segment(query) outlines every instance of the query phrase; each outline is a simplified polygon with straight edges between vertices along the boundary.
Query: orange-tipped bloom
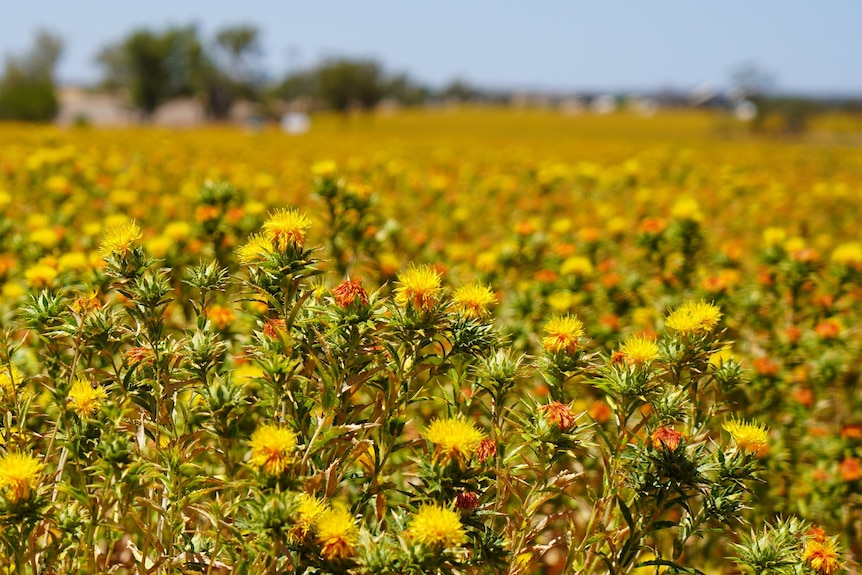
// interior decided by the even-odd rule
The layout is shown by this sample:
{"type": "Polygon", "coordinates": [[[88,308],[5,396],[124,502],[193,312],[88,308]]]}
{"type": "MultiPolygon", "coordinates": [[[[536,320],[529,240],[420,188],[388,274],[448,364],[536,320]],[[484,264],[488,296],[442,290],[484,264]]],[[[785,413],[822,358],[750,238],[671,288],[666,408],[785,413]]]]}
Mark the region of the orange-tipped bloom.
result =
{"type": "Polygon", "coordinates": [[[496,456],[497,448],[496,442],[490,438],[484,438],[479,443],[476,449],[477,460],[482,463],[496,456]]]}
{"type": "Polygon", "coordinates": [[[306,215],[294,209],[281,209],[272,213],[269,218],[263,225],[264,234],[266,238],[270,240],[276,251],[284,252],[291,248],[299,250],[305,245],[306,233],[313,223],[306,215]]]}
{"type": "Polygon", "coordinates": [[[413,540],[430,547],[440,546],[445,547],[451,547],[461,545],[466,541],[467,537],[458,513],[451,509],[442,506],[425,504],[421,506],[411,520],[408,531],[413,540]]]}
{"type": "Polygon", "coordinates": [[[802,558],[820,575],[831,575],[837,571],[840,567],[839,556],[834,542],[828,539],[821,540],[815,539],[811,539],[806,543],[802,558]]]}
{"type": "Polygon", "coordinates": [[[289,429],[273,425],[263,424],[251,435],[251,456],[248,463],[261,470],[266,474],[276,476],[281,475],[293,460],[293,453],[297,447],[296,434],[289,429]]]}
{"type": "Polygon", "coordinates": [[[542,406],[539,408],[548,422],[555,426],[561,431],[565,432],[574,427],[576,418],[574,413],[569,405],[555,401],[547,405],[542,406]]]}
{"type": "Polygon", "coordinates": [[[476,510],[480,504],[478,495],[473,492],[462,491],[457,493],[454,502],[455,508],[462,511],[471,512],[476,510]]]}
{"type": "Polygon", "coordinates": [[[399,285],[394,291],[396,303],[401,306],[411,306],[423,312],[430,312],[437,306],[442,294],[441,279],[439,273],[432,267],[428,265],[416,266],[412,265],[398,276],[399,285]]]}
{"type": "Polygon", "coordinates": [[[839,465],[839,473],[842,481],[847,482],[852,482],[857,481],[862,478],[862,464],[858,458],[850,457],[846,457],[839,465]]]}
{"type": "Polygon", "coordinates": [[[336,304],[342,308],[346,308],[358,300],[359,304],[364,306],[368,305],[368,296],[366,292],[362,287],[362,278],[355,280],[345,280],[337,286],[332,291],[336,304]]]}
{"type": "Polygon", "coordinates": [[[651,434],[652,444],[655,449],[667,448],[670,451],[676,451],[682,440],[682,434],[670,427],[663,427],[658,428],[651,434]]]}
{"type": "Polygon", "coordinates": [[[580,346],[580,338],[584,333],[583,324],[577,317],[569,315],[554,317],[545,325],[544,330],[547,335],[543,339],[542,343],[545,350],[551,354],[564,353],[570,355],[576,354],[580,346]]]}

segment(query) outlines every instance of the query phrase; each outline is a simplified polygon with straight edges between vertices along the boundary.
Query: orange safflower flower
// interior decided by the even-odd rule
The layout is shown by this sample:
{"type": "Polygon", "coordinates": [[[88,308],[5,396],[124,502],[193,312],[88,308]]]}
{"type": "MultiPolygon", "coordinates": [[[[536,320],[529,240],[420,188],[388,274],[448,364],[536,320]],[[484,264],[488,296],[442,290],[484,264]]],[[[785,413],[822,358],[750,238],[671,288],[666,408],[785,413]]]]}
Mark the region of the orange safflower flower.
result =
{"type": "Polygon", "coordinates": [[[569,405],[555,401],[549,404],[539,407],[547,420],[552,424],[557,426],[559,430],[564,432],[569,430],[574,427],[576,418],[574,413],[569,405]]]}
{"type": "Polygon", "coordinates": [[[346,280],[342,282],[332,290],[335,301],[338,306],[342,308],[346,308],[354,303],[358,299],[359,303],[364,306],[368,305],[368,296],[366,292],[362,287],[360,278],[356,280],[346,280]]]}
{"type": "Polygon", "coordinates": [[[862,476],[862,466],[859,459],[852,457],[846,457],[839,465],[839,471],[842,481],[847,482],[851,482],[858,481],[862,476]]]}
{"type": "Polygon", "coordinates": [[[680,444],[683,437],[681,433],[670,427],[663,426],[658,428],[651,434],[652,444],[655,449],[667,448],[670,451],[676,451],[680,444]]]}

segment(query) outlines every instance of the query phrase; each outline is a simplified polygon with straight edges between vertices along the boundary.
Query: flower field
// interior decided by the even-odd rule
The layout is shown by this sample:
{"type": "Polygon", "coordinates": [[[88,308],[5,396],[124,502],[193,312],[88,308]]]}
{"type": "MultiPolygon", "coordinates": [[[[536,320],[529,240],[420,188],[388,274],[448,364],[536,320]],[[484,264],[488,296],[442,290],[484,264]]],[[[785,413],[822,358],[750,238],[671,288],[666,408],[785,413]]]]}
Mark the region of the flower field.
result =
{"type": "Polygon", "coordinates": [[[0,574],[143,573],[380,573],[729,573],[829,575],[857,570],[862,547],[862,396],[858,390],[862,347],[862,150],[848,141],[754,139],[709,115],[670,112],[650,119],[626,115],[567,117],[548,113],[466,109],[350,119],[321,117],[303,137],[218,127],[172,132],[149,128],[106,130],[3,126],[0,134],[0,574]]]}

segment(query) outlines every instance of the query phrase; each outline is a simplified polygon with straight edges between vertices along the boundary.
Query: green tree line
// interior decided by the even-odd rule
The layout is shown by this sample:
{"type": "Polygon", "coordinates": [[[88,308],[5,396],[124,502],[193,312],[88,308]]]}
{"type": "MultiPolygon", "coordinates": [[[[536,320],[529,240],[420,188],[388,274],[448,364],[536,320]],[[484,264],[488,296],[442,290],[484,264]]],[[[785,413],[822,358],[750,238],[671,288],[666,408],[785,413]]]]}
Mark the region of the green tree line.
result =
{"type": "MultiPolygon", "coordinates": [[[[432,98],[456,97],[462,99],[480,95],[479,91],[459,80],[437,91],[415,81],[405,73],[388,73],[377,60],[364,58],[329,58],[310,68],[292,72],[280,78],[271,77],[263,68],[263,51],[260,31],[255,25],[241,24],[223,27],[210,37],[205,37],[195,25],[135,29],[116,41],[104,46],[95,57],[102,74],[97,88],[126,95],[146,119],[167,100],[182,97],[196,97],[204,104],[208,117],[217,120],[226,118],[235,102],[245,100],[264,104],[303,97],[308,98],[314,108],[341,111],[372,108],[386,97],[405,105],[419,105],[432,98]]],[[[55,71],[63,50],[63,41],[49,32],[39,32],[31,49],[25,53],[7,57],[3,74],[0,78],[0,119],[32,121],[50,121],[58,111],[55,71]]]]}

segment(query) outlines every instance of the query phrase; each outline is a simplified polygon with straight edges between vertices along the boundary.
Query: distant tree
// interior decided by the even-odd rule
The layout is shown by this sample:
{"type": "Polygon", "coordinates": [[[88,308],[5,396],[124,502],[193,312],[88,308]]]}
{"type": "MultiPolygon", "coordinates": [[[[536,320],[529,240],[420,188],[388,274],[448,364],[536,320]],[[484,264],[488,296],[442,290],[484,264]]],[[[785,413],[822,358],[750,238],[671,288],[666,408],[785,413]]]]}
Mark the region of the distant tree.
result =
{"type": "Polygon", "coordinates": [[[384,97],[394,99],[406,106],[416,106],[425,103],[431,95],[431,90],[427,87],[415,82],[405,73],[401,73],[386,79],[382,87],[384,97]]]}
{"type": "Polygon", "coordinates": [[[317,91],[316,85],[317,77],[316,71],[302,71],[289,74],[273,89],[273,95],[284,100],[292,100],[301,97],[310,96],[314,96],[317,91]]]}
{"type": "Polygon", "coordinates": [[[775,85],[775,79],[773,75],[753,63],[745,63],[737,66],[731,71],[731,80],[732,90],[738,98],[744,99],[759,98],[764,97],[774,89],[775,85]]]}
{"type": "Polygon", "coordinates": [[[50,121],[58,112],[58,102],[55,91],[54,70],[63,50],[63,42],[59,37],[45,31],[39,31],[36,36],[33,48],[25,54],[7,58],[3,75],[0,79],[0,118],[27,121],[50,121]]]}
{"type": "Polygon", "coordinates": [[[250,83],[255,81],[257,60],[262,53],[260,42],[260,33],[258,28],[252,25],[238,25],[225,27],[216,33],[216,44],[228,60],[226,64],[226,72],[234,81],[250,83]]]}
{"type": "Polygon", "coordinates": [[[377,62],[370,60],[335,59],[324,62],[317,70],[315,74],[317,95],[331,109],[343,112],[354,106],[359,106],[365,109],[373,108],[383,96],[383,78],[381,66],[377,62]]]}
{"type": "Polygon", "coordinates": [[[223,118],[227,116],[233,103],[239,98],[259,100],[263,74],[259,70],[259,58],[262,53],[259,29],[251,24],[225,27],[216,33],[215,42],[205,69],[205,93],[208,112],[212,117],[223,118]]]}
{"type": "Polygon", "coordinates": [[[456,99],[460,101],[466,101],[475,99],[480,95],[480,91],[465,81],[460,79],[455,79],[450,84],[443,88],[440,95],[444,98],[451,99],[456,99]]]}
{"type": "Polygon", "coordinates": [[[169,28],[161,33],[146,29],[136,30],[119,43],[105,47],[98,56],[99,63],[104,67],[104,86],[115,88],[127,88],[130,92],[134,103],[149,115],[162,103],[171,98],[196,94],[201,92],[204,86],[206,67],[206,57],[195,26],[169,28]]]}

